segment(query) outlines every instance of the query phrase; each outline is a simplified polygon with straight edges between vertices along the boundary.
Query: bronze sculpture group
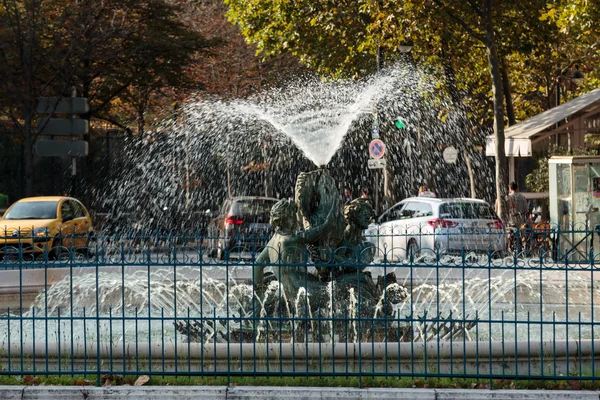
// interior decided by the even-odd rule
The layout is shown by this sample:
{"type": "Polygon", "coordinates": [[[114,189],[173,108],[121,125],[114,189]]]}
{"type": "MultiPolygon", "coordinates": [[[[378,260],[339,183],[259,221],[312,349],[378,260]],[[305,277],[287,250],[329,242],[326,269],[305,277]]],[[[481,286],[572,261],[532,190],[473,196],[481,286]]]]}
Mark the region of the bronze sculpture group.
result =
{"type": "Polygon", "coordinates": [[[327,297],[324,289],[327,283],[335,282],[335,292],[347,293],[349,288],[360,291],[363,297],[373,298],[374,285],[369,274],[363,270],[372,262],[375,250],[373,245],[363,239],[363,230],[367,228],[374,215],[373,208],[368,200],[359,198],[342,205],[339,193],[332,178],[325,169],[302,173],[297,177],[295,199],[283,199],[274,205],[270,214],[270,222],[274,230],[274,235],[256,260],[254,269],[253,280],[257,292],[260,296],[264,289],[263,280],[265,268],[270,267],[275,277],[282,286],[288,300],[293,304],[301,288],[314,298],[327,297]],[[309,272],[308,265],[316,267],[317,274],[309,272]]]}

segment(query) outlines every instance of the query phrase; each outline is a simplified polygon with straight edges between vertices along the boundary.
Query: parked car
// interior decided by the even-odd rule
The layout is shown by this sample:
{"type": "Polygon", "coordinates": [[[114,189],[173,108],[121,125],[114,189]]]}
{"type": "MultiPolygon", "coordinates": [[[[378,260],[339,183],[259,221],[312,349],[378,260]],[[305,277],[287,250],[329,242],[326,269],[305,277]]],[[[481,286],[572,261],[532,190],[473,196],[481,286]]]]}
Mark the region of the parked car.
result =
{"type": "Polygon", "coordinates": [[[29,254],[35,257],[46,254],[51,258],[57,257],[59,253],[76,249],[80,251],[87,250],[88,241],[94,232],[89,212],[79,200],[69,197],[54,196],[50,197],[34,197],[21,199],[10,206],[0,220],[0,255],[5,256],[17,254],[29,254]]]}
{"type": "Polygon", "coordinates": [[[403,200],[384,212],[365,232],[366,238],[378,248],[378,257],[386,256],[388,260],[399,260],[409,258],[411,254],[417,256],[427,250],[434,254],[439,251],[441,253],[459,253],[463,251],[503,251],[506,247],[506,237],[504,225],[489,204],[485,201],[473,199],[447,199],[423,197],[416,197],[403,200]]]}
{"type": "Polygon", "coordinates": [[[262,250],[270,238],[272,229],[269,222],[271,209],[278,199],[267,197],[245,196],[226,199],[215,217],[210,220],[207,227],[207,242],[209,255],[223,259],[226,254],[248,252],[256,254],[262,250]]]}

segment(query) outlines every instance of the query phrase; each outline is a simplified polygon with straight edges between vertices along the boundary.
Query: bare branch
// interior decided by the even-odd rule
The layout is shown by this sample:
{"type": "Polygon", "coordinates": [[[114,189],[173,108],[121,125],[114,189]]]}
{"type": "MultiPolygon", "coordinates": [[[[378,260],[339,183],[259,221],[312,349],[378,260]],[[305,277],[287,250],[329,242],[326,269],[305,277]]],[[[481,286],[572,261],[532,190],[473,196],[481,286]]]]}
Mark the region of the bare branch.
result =
{"type": "Polygon", "coordinates": [[[118,127],[127,132],[128,135],[131,135],[132,133],[131,129],[123,124],[121,122],[114,119],[109,116],[101,115],[95,115],[95,118],[104,121],[108,122],[118,127]]]}
{"type": "Polygon", "coordinates": [[[472,9],[478,16],[482,18],[486,18],[486,16],[484,12],[482,11],[474,0],[467,0],[472,9]]]}
{"type": "Polygon", "coordinates": [[[443,4],[441,0],[433,0],[433,2],[439,6],[443,12],[447,15],[453,20],[464,28],[467,33],[477,40],[487,45],[487,41],[485,37],[479,34],[473,29],[461,18],[451,11],[447,6],[443,4]]]}

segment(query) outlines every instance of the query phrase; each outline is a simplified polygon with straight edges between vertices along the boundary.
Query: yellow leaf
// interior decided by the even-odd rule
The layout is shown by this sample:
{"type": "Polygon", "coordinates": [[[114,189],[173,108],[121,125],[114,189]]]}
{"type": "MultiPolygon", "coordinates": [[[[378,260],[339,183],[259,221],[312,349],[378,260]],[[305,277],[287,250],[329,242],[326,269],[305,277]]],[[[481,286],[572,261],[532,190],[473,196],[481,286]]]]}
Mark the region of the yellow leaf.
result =
{"type": "Polygon", "coordinates": [[[134,384],[134,386],[141,386],[148,382],[149,380],[149,376],[147,375],[142,375],[138,377],[134,384]]]}

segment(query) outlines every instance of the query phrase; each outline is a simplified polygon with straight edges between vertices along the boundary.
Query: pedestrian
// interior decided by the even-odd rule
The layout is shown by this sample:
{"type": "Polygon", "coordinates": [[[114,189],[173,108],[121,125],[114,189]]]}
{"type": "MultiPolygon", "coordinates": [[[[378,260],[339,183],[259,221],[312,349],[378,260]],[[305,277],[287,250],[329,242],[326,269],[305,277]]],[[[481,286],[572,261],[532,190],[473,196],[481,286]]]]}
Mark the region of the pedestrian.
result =
{"type": "Polygon", "coordinates": [[[509,223],[513,223],[514,225],[519,227],[525,223],[528,211],[528,202],[524,195],[519,192],[519,188],[517,182],[510,182],[508,199],[509,207],[509,223]]]}
{"type": "Polygon", "coordinates": [[[344,190],[344,204],[347,203],[348,203],[353,200],[353,197],[351,189],[348,187],[347,186],[344,190]]]}
{"type": "Polygon", "coordinates": [[[368,188],[364,187],[361,189],[361,193],[360,198],[367,199],[365,200],[370,200],[369,193],[369,192],[368,188]]]}
{"type": "MultiPolygon", "coordinates": [[[[528,210],[528,202],[524,195],[519,192],[519,188],[517,183],[513,181],[509,185],[509,193],[507,197],[508,215],[508,224],[520,228],[526,221],[528,210]]],[[[496,212],[498,212],[498,202],[496,199],[495,208],[496,212]]]]}
{"type": "Polygon", "coordinates": [[[427,188],[427,186],[423,185],[419,187],[418,193],[418,197],[436,197],[435,193],[427,188]]]}

